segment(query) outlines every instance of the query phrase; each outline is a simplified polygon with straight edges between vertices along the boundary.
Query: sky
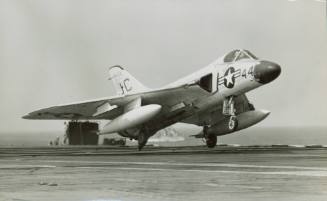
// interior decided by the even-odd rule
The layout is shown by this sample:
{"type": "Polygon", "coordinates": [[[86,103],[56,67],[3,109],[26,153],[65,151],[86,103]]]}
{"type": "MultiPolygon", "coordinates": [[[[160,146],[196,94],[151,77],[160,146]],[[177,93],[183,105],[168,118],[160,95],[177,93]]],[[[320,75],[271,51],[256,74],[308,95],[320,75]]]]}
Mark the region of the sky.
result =
{"type": "Polygon", "coordinates": [[[257,89],[247,95],[256,108],[271,110],[271,115],[257,126],[264,127],[290,127],[327,126],[327,96],[326,92],[327,80],[327,36],[326,1],[322,0],[212,0],[197,1],[193,0],[105,0],[58,0],[54,1],[32,0],[0,0],[0,133],[47,131],[63,130],[63,121],[42,121],[22,120],[22,116],[36,109],[58,104],[109,96],[115,94],[113,87],[108,80],[108,68],[119,63],[139,80],[149,87],[159,87],[174,81],[207,65],[220,56],[236,48],[244,48],[251,51],[260,58],[281,64],[282,72],[279,78],[270,84],[257,89]]]}

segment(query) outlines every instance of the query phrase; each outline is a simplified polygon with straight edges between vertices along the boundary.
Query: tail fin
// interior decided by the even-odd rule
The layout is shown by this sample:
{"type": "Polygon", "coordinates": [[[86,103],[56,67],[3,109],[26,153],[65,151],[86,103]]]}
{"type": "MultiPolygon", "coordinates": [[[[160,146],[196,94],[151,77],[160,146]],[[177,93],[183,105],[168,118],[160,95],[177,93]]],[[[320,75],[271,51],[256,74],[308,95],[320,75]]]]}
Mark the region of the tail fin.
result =
{"type": "Polygon", "coordinates": [[[123,95],[127,94],[140,92],[148,90],[148,88],[146,87],[141,83],[137,80],[129,73],[120,66],[119,65],[115,65],[115,66],[110,67],[109,72],[109,80],[112,80],[114,87],[117,93],[118,94],[123,95]]]}

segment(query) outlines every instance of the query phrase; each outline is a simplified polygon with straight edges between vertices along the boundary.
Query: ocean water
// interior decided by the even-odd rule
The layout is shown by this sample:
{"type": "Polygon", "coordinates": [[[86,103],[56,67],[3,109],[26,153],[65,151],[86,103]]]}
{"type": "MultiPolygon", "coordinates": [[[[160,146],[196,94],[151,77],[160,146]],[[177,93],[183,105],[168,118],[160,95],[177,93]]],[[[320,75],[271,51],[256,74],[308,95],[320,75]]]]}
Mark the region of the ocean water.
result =
{"type": "MultiPolygon", "coordinates": [[[[327,127],[253,127],[227,135],[218,137],[218,144],[258,145],[287,144],[294,145],[310,145],[314,144],[327,145],[327,127]]],[[[204,145],[203,139],[196,139],[190,136],[202,131],[200,128],[193,127],[179,127],[177,126],[167,132],[161,132],[150,138],[148,145],[151,144],[162,146],[174,146],[197,145],[204,145]]],[[[59,137],[63,140],[64,131],[59,131],[55,132],[48,132],[26,133],[19,132],[13,133],[0,133],[0,146],[47,146],[51,140],[52,141],[59,137]]],[[[99,141],[101,145],[103,138],[111,138],[120,137],[117,135],[106,135],[104,136],[100,136],[99,141]]],[[[127,144],[131,145],[136,144],[136,141],[128,141],[127,144]]]]}
{"type": "MultiPolygon", "coordinates": [[[[276,144],[299,145],[327,145],[327,127],[252,127],[230,134],[222,136],[218,136],[218,144],[227,144],[250,145],[271,145],[276,144]]],[[[189,136],[199,133],[202,129],[191,128],[193,129],[184,128],[174,129],[180,134],[176,135],[184,138],[184,142],[179,139],[175,141],[171,140],[166,142],[158,140],[154,140],[153,144],[161,145],[165,146],[194,145],[204,145],[203,139],[197,139],[189,136]]],[[[160,136],[156,138],[160,138],[160,136]]]]}

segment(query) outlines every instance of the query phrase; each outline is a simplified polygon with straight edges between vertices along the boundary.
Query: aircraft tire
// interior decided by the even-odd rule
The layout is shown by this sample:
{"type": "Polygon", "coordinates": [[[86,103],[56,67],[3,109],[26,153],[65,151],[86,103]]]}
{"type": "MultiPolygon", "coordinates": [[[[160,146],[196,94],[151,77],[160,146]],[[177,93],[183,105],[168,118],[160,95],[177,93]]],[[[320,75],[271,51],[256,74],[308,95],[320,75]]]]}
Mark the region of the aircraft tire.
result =
{"type": "Polygon", "coordinates": [[[144,134],[146,133],[140,133],[138,137],[138,149],[139,151],[143,149],[142,148],[146,145],[148,139],[146,135],[144,134]]]}
{"type": "Polygon", "coordinates": [[[214,148],[216,146],[217,142],[217,136],[215,135],[209,134],[211,135],[207,135],[205,138],[207,147],[210,148],[214,148]]]}

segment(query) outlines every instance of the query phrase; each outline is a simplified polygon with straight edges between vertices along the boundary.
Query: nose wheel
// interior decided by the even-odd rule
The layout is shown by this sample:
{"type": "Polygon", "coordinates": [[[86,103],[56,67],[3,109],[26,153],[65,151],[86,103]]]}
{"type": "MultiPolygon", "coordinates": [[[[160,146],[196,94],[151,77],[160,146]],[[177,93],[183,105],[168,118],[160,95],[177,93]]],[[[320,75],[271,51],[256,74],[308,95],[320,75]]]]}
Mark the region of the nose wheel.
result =
{"type": "Polygon", "coordinates": [[[206,144],[208,148],[214,148],[216,146],[217,142],[217,136],[215,135],[207,135],[209,136],[205,137],[206,144]]]}
{"type": "Polygon", "coordinates": [[[207,131],[208,127],[206,125],[203,130],[204,135],[204,139],[208,148],[214,148],[216,146],[217,142],[217,136],[212,134],[209,134],[207,131]]]}

